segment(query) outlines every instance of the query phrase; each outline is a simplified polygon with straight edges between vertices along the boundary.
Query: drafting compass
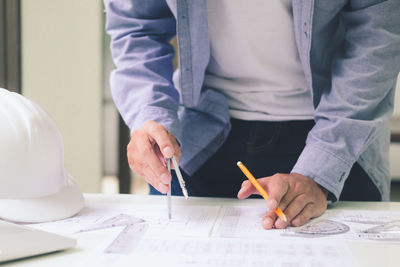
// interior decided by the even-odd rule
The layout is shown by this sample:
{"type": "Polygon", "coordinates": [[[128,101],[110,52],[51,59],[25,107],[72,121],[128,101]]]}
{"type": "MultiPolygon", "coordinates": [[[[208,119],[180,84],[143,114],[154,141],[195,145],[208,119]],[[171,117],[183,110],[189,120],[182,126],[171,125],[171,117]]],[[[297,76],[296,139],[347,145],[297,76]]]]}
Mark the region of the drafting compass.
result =
{"type": "MultiPolygon", "coordinates": [[[[176,160],[175,156],[171,157],[173,158],[168,158],[167,161],[167,168],[170,173],[171,173],[171,160],[174,167],[175,172],[179,183],[184,197],[186,198],[184,199],[188,199],[188,194],[187,190],[185,186],[185,182],[180,171],[179,166],[176,160]]],[[[169,190],[167,194],[168,215],[169,220],[170,219],[172,218],[171,211],[171,183],[169,183],[169,190]]]]}

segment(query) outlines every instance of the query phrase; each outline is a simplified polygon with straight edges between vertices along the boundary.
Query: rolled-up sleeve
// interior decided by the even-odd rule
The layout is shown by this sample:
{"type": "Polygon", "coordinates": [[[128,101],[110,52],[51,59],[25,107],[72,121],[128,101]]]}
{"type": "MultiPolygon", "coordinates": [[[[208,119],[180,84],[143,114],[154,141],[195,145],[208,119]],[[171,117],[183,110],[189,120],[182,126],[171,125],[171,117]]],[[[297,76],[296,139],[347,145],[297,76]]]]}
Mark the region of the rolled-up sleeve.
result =
{"type": "Polygon", "coordinates": [[[376,138],[385,133],[393,110],[395,81],[400,69],[400,1],[396,0],[378,1],[358,1],[351,1],[342,13],[342,19],[345,29],[345,37],[342,49],[336,54],[332,64],[331,81],[331,88],[323,88],[320,100],[315,111],[315,126],[310,132],[307,139],[306,146],[292,171],[310,177],[327,189],[338,199],[351,168],[361,155],[376,138]]]}
{"type": "Polygon", "coordinates": [[[148,120],[152,120],[161,124],[179,140],[179,123],[177,117],[177,111],[179,103],[179,94],[172,81],[174,49],[169,42],[176,34],[176,20],[164,0],[105,0],[106,22],[106,31],[111,37],[111,52],[116,68],[111,74],[110,83],[113,99],[124,120],[132,131],[139,128],[148,120]]]}

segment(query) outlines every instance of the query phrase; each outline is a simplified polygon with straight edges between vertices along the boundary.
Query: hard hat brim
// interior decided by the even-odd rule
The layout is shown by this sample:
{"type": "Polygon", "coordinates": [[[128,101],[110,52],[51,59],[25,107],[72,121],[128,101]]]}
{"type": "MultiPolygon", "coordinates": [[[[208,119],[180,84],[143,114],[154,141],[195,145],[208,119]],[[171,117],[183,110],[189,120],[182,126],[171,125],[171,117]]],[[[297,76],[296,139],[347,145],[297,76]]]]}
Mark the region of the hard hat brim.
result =
{"type": "Polygon", "coordinates": [[[0,199],[0,218],[8,221],[24,223],[35,223],[52,221],[64,219],[72,216],[78,213],[84,207],[84,198],[73,178],[67,174],[68,178],[65,186],[58,192],[54,194],[37,198],[15,199],[0,199]]]}

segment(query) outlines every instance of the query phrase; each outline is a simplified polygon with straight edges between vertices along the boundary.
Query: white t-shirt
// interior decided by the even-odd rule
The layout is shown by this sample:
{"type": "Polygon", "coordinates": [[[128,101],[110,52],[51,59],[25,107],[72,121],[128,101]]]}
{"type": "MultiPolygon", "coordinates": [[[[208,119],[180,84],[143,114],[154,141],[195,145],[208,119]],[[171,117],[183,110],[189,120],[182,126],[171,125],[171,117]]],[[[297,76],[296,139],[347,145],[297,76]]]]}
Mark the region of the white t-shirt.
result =
{"type": "Polygon", "coordinates": [[[305,77],[301,66],[295,41],[291,0],[254,0],[250,1],[238,0],[207,0],[209,35],[211,46],[211,59],[206,71],[204,85],[221,92],[226,95],[232,117],[236,119],[274,121],[297,120],[312,119],[314,110],[310,91],[307,87],[305,77]]]}

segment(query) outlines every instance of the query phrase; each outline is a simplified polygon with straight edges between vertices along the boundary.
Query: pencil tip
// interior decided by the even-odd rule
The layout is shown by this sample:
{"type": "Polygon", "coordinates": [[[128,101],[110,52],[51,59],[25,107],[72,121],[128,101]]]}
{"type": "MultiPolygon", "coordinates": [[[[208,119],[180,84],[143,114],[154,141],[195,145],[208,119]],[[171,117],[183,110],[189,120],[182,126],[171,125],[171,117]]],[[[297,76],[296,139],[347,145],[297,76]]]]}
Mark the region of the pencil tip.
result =
{"type": "Polygon", "coordinates": [[[241,160],[240,162],[239,160],[237,163],[238,166],[242,164],[241,160]]]}
{"type": "Polygon", "coordinates": [[[187,188],[182,188],[182,191],[185,199],[187,200],[189,198],[188,193],[186,189],[187,188]]]}
{"type": "Polygon", "coordinates": [[[281,218],[284,222],[287,222],[287,218],[284,213],[283,215],[282,213],[281,218]]]}

